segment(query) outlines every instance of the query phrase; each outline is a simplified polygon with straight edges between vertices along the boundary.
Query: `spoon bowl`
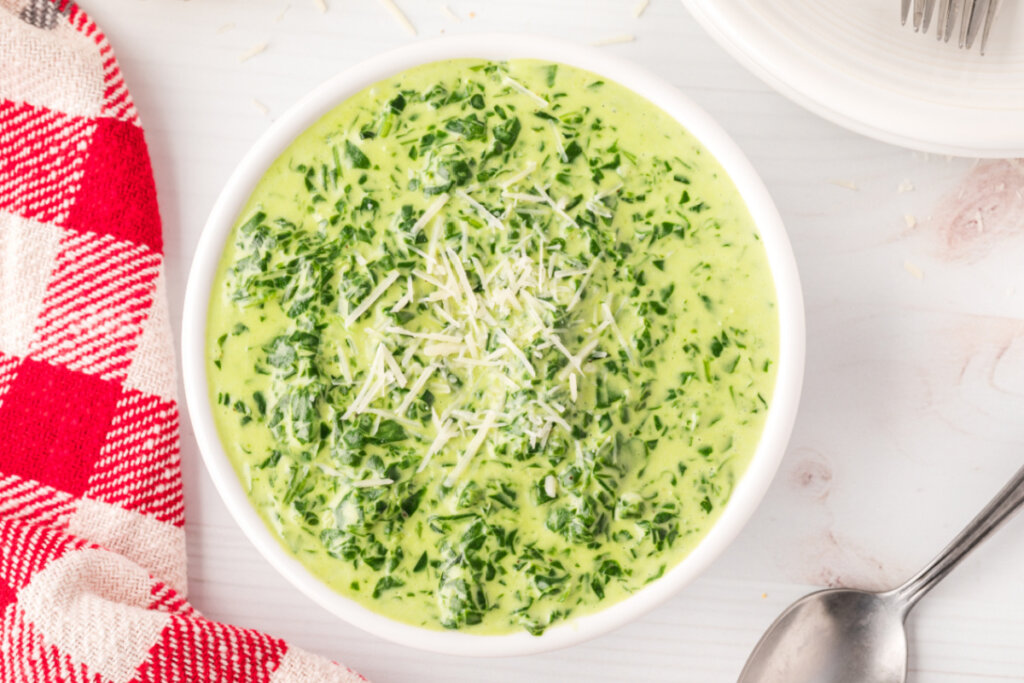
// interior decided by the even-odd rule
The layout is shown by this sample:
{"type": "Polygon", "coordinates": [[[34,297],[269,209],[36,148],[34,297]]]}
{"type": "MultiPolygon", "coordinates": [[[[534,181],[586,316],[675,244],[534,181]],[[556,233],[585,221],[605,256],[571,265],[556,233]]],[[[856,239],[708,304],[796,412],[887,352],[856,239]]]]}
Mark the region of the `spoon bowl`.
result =
{"type": "Polygon", "coordinates": [[[967,555],[1024,504],[1024,468],[1021,468],[989,503],[931,563],[901,586],[882,594],[843,588],[821,591],[800,599],[780,615],[756,645],[737,683],[905,683],[907,667],[907,641],[904,624],[907,615],[917,602],[967,555]]]}
{"type": "Polygon", "coordinates": [[[780,615],[758,643],[740,677],[741,683],[788,681],[806,683],[901,683],[905,680],[907,664],[907,641],[904,630],[903,613],[889,594],[879,594],[850,589],[833,589],[812,593],[796,602],[780,615]]]}

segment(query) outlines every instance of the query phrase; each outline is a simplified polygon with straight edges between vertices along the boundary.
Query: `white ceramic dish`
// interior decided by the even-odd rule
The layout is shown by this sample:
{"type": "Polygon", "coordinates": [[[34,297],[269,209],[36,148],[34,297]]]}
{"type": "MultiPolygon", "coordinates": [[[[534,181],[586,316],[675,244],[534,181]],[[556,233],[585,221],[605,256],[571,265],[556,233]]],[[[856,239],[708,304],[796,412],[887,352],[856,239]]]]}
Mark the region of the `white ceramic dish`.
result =
{"type": "Polygon", "coordinates": [[[188,410],[205,464],[218,490],[239,525],[267,560],[310,599],[351,623],[376,635],[406,645],[442,653],[482,656],[522,655],[567,646],[609,631],[658,606],[704,570],[735,537],[759,504],[782,458],[797,409],[803,373],[805,342],[802,298],[794,259],[782,222],[762,182],[738,148],[712,119],[667,83],[637,67],[591,48],[529,36],[477,35],[422,42],[375,57],[329,80],[287,111],[255,144],[234,172],[214,206],[197,247],[187,288],[182,329],[183,372],[188,410]],[[689,129],[721,163],[743,196],[760,231],[770,261],[777,290],[781,330],[778,378],[762,439],[748,469],[739,482],[719,521],[693,552],[661,578],[634,595],[597,613],[548,629],[540,638],[524,633],[496,636],[482,636],[430,630],[392,621],[329,589],[281,546],[252,507],[220,443],[211,413],[204,359],[208,296],[224,243],[252,189],[269,165],[300,133],[337,104],[371,84],[416,65],[446,59],[473,57],[491,59],[536,58],[564,63],[586,69],[623,84],[651,100],[689,129]]]}
{"type": "Polygon", "coordinates": [[[899,22],[899,2],[888,0],[682,0],[694,17],[726,51],[768,84],[807,109],[851,130],[894,144],[942,154],[984,157],[1024,156],[1024,6],[1016,2],[1002,2],[984,55],[935,40],[934,29],[920,35],[899,22]]]}

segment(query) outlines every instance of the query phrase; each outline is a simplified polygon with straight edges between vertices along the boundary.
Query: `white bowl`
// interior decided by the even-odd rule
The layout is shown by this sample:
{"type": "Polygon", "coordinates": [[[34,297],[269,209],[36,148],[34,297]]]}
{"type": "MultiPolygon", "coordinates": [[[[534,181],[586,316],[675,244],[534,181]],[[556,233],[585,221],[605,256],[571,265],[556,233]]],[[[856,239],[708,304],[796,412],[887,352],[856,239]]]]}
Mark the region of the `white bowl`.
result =
{"type": "Polygon", "coordinates": [[[796,414],[803,374],[805,344],[802,296],[792,251],[776,208],[756,172],[727,134],[706,114],[670,84],[629,63],[592,48],[539,37],[501,34],[452,37],[418,43],[374,57],[325,82],[281,116],[250,150],[233,173],[214,206],[197,247],[187,287],[182,328],[183,373],[188,410],[203,459],[215,485],[240,527],[263,555],[286,578],[313,601],[360,628],[397,643],[441,653],[482,656],[509,656],[540,652],[571,645],[610,631],[658,606],[699,575],[727,547],[753,513],[765,493],[782,458],[796,414]],[[697,547],[665,575],[631,596],[596,613],[576,618],[534,637],[524,632],[486,637],[454,631],[437,631],[397,622],[372,611],[330,589],[281,546],[250,503],[222,447],[214,424],[207,386],[205,355],[208,298],[223,246],[250,193],[267,168],[298,135],[336,105],[370,85],[416,65],[455,58],[509,59],[534,58],[572,65],[614,80],[653,102],[684,125],[722,165],[744,199],[764,242],[777,290],[780,336],[776,384],[762,437],[750,465],[740,479],[721,516],[697,547]]]}

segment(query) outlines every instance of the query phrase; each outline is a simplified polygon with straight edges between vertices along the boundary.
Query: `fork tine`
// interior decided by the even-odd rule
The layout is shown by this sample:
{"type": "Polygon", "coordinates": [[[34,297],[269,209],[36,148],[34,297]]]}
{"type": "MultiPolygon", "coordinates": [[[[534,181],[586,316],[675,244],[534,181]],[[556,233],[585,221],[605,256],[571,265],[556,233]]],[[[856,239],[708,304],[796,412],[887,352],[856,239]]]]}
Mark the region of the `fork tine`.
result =
{"type": "Polygon", "coordinates": [[[951,0],[939,0],[939,4],[936,29],[936,37],[940,41],[945,31],[945,26],[947,22],[951,0]]]}
{"type": "Polygon", "coordinates": [[[936,39],[948,43],[959,21],[958,42],[960,48],[970,50],[978,39],[980,33],[980,54],[984,55],[990,31],[1002,0],[901,0],[901,21],[904,26],[912,14],[915,32],[926,33],[934,14],[936,18],[936,39]]]}
{"type": "Polygon", "coordinates": [[[982,33],[980,49],[980,54],[984,55],[990,30],[993,23],[993,20],[1001,0],[989,0],[989,3],[986,14],[982,33]]]}
{"type": "Polygon", "coordinates": [[[970,27],[973,21],[974,13],[976,5],[976,0],[966,0],[960,18],[961,26],[959,40],[959,47],[964,48],[967,44],[967,38],[970,27]]]}
{"type": "Polygon", "coordinates": [[[925,0],[925,4],[923,21],[921,29],[921,33],[926,33],[928,29],[935,6],[935,0],[925,0]]]}
{"type": "Polygon", "coordinates": [[[962,0],[947,0],[947,11],[945,19],[944,29],[940,35],[944,42],[948,42],[951,36],[956,23],[957,18],[959,17],[962,0]]]}
{"type": "Polygon", "coordinates": [[[965,48],[970,50],[979,32],[984,21],[982,6],[987,11],[993,0],[981,0],[974,6],[967,31],[965,48]]]}

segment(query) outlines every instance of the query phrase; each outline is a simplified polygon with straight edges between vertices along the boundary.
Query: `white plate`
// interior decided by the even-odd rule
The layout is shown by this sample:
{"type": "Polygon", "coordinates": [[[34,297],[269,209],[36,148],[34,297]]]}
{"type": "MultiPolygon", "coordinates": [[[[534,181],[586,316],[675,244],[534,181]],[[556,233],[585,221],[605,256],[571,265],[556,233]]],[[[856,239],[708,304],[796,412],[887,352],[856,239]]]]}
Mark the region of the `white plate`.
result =
{"type": "Polygon", "coordinates": [[[695,18],[728,52],[770,85],[806,108],[844,127],[887,142],[931,152],[961,156],[1004,157],[1024,155],[1024,8],[1020,2],[1003,1],[992,30],[985,55],[955,47],[935,40],[934,25],[928,34],[918,34],[899,22],[899,0],[682,0],[695,18]]]}

